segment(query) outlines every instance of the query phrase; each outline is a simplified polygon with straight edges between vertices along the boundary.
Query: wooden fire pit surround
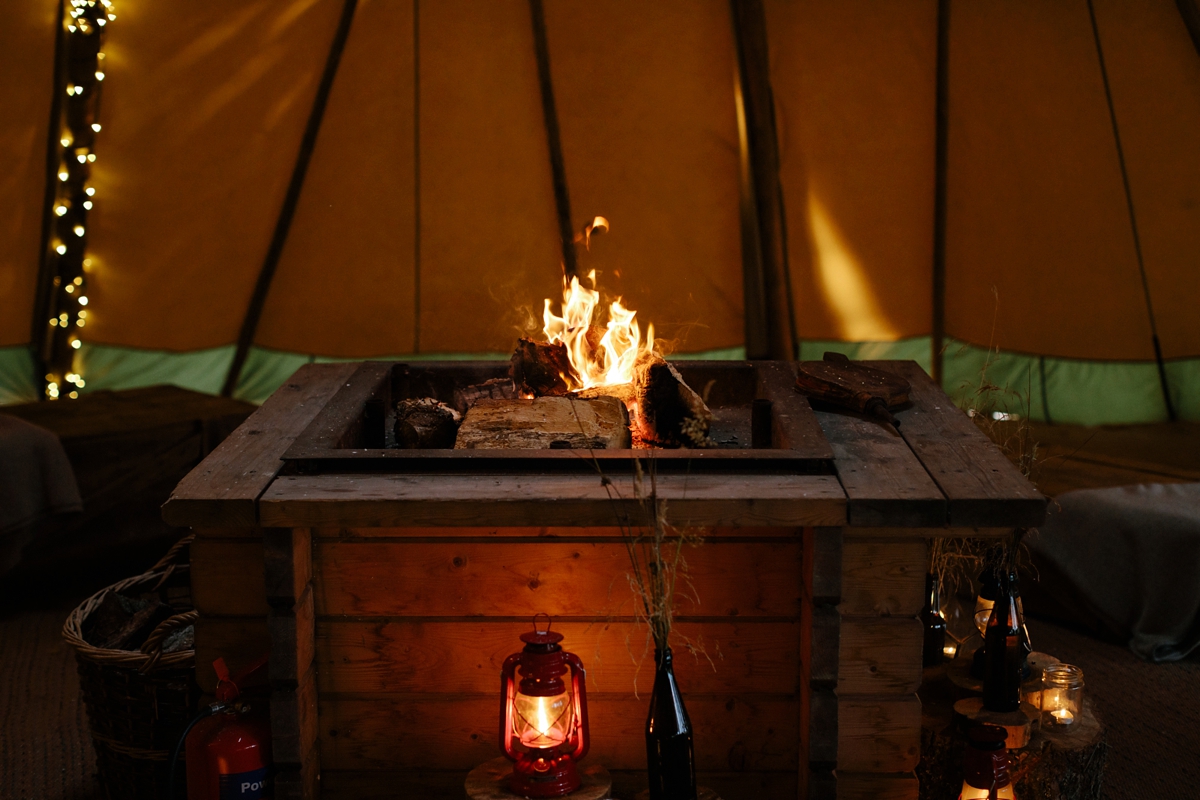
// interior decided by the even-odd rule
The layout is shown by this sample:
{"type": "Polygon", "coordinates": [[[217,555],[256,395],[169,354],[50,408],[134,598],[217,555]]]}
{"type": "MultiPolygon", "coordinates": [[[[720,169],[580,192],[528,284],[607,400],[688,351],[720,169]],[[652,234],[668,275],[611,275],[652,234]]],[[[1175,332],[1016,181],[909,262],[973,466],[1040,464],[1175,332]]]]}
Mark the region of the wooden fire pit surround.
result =
{"type": "Polygon", "coordinates": [[[390,401],[432,393],[449,402],[454,386],[503,375],[506,365],[493,363],[368,364],[306,365],[183,481],[163,509],[167,522],[193,528],[192,575],[199,682],[213,692],[212,660],[221,655],[235,670],[270,649],[276,798],[462,797],[466,772],[498,755],[499,668],[536,612],[546,612],[587,667],[593,760],[613,772],[615,796],[631,796],[644,787],[644,727],[654,667],[643,627],[636,626],[619,521],[644,522],[645,511],[633,498],[630,455],[654,456],[658,491],[672,525],[706,527],[705,542],[686,554],[697,602],[679,601],[676,631],[703,644],[715,667],[675,643],[677,671],[694,727],[699,780],[729,800],[740,798],[917,798],[921,721],[922,605],[928,538],[951,535],[994,536],[1043,521],[1046,502],[914,362],[873,362],[912,381],[912,406],[897,412],[900,428],[845,412],[815,411],[793,390],[794,366],[778,362],[679,362],[687,383],[708,393],[718,450],[597,451],[596,462],[584,451],[410,451],[381,449],[390,401]],[[772,400],[772,447],[749,450],[751,401],[772,400]],[[596,471],[597,461],[624,498],[611,501],[596,471]]]}

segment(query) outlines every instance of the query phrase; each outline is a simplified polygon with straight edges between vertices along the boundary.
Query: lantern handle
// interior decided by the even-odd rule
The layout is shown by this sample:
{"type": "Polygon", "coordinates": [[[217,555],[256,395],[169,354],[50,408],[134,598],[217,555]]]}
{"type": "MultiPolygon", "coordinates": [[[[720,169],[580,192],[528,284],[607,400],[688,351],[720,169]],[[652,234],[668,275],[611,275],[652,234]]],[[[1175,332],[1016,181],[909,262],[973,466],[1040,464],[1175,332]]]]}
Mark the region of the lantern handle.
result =
{"type": "Polygon", "coordinates": [[[515,669],[520,660],[520,654],[512,654],[506,659],[502,667],[501,676],[501,689],[500,696],[501,702],[499,736],[499,743],[504,754],[510,761],[517,762],[517,755],[514,751],[512,741],[512,720],[515,683],[515,669]]]}
{"type": "Polygon", "coordinates": [[[536,613],[533,618],[533,624],[534,632],[541,634],[549,632],[552,622],[552,618],[547,614],[543,612],[536,613]],[[538,630],[539,619],[545,617],[545,630],[538,630]]]}

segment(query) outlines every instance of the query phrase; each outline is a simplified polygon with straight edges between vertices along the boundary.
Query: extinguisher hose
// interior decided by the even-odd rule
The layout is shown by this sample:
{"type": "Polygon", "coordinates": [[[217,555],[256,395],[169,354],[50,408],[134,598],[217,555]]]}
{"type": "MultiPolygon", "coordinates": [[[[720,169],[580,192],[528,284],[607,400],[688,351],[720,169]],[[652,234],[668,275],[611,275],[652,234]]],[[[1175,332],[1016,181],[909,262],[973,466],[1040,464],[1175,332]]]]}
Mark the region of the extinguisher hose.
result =
{"type": "Polygon", "coordinates": [[[186,737],[194,726],[203,719],[214,715],[224,710],[227,706],[222,703],[214,703],[202,709],[188,724],[181,735],[175,747],[170,761],[168,790],[167,794],[168,800],[175,800],[176,777],[176,770],[179,754],[185,743],[186,737]]]}

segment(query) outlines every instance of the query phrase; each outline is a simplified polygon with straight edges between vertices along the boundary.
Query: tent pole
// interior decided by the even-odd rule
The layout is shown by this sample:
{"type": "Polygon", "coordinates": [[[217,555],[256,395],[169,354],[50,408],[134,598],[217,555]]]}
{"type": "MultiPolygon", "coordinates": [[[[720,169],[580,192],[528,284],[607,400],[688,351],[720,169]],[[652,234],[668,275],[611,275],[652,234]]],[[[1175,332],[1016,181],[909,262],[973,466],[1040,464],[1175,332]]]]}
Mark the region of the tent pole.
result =
{"type": "Polygon", "coordinates": [[[1176,4],[1197,51],[1200,55],[1200,7],[1197,6],[1196,0],[1176,0],[1176,4]]]}
{"type": "Polygon", "coordinates": [[[54,282],[57,260],[50,258],[50,242],[55,223],[54,207],[58,189],[58,173],[60,161],[59,140],[61,133],[63,99],[67,75],[65,32],[63,22],[64,0],[59,0],[55,20],[56,27],[52,97],[47,139],[45,184],[37,282],[31,323],[30,344],[34,374],[34,385],[44,388],[38,395],[39,402],[46,399],[46,375],[49,363],[53,358],[54,330],[48,329],[48,320],[53,304],[54,282]]]}
{"type": "Polygon", "coordinates": [[[249,303],[239,335],[234,355],[221,391],[221,396],[230,397],[235,389],[249,351],[252,345],[273,277],[282,254],[302,189],[309,163],[314,149],[326,106],[350,30],[358,0],[344,0],[344,4],[302,138],[298,154],[269,246],[249,303]]]}
{"type": "Polygon", "coordinates": [[[1096,46],[1099,64],[1107,101],[1116,149],[1126,198],[1134,245],[1151,331],[1152,341],[1165,407],[1170,421],[1175,422],[1177,417],[1170,395],[1169,387],[1145,268],[1133,198],[1106,67],[1093,1],[1087,0],[1088,9],[1096,46]]]}
{"type": "MultiPolygon", "coordinates": [[[[759,258],[746,264],[745,255],[755,248],[743,247],[744,258],[743,269],[749,271],[745,282],[752,290],[761,285],[762,299],[758,304],[752,295],[746,303],[747,357],[791,360],[797,357],[798,336],[785,238],[786,221],[782,212],[782,189],[779,176],[779,155],[773,96],[770,82],[766,18],[762,0],[731,0],[732,21],[737,52],[742,135],[743,163],[748,162],[750,180],[747,189],[751,189],[759,258]],[[763,320],[759,321],[752,318],[756,305],[761,305],[763,320]],[[765,338],[765,352],[755,352],[758,338],[765,338]]],[[[747,201],[743,198],[743,221],[747,220],[747,201]]]]}
{"type": "Polygon", "coordinates": [[[945,343],[945,281],[947,198],[949,75],[948,71],[950,7],[950,0],[938,0],[937,15],[936,86],[935,117],[935,181],[932,284],[931,366],[933,379],[939,386],[943,385],[943,359],[945,343]]]}
{"type": "Polygon", "coordinates": [[[529,0],[545,129],[546,132],[561,241],[564,277],[568,280],[576,275],[577,260],[574,242],[574,226],[572,222],[568,189],[552,80],[547,34],[542,0],[529,0]]]}

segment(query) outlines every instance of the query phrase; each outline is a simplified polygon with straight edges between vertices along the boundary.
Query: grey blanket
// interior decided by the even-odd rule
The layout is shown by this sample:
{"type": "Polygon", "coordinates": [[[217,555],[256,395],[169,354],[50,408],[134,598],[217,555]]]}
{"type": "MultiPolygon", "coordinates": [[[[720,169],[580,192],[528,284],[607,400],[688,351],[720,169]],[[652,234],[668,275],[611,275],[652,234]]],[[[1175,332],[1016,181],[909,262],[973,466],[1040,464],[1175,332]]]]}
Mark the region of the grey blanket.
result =
{"type": "Polygon", "coordinates": [[[51,432],[11,416],[0,414],[0,576],[18,563],[23,548],[46,521],[56,515],[82,511],[82,501],[72,469],[58,437],[51,432]]]}
{"type": "Polygon", "coordinates": [[[1035,562],[1044,572],[1038,589],[1069,616],[1086,623],[1089,614],[1094,627],[1127,641],[1131,651],[1152,662],[1183,659],[1200,645],[1200,484],[1150,484],[1069,492],[1062,494],[1042,530],[1027,539],[1035,562]]]}

